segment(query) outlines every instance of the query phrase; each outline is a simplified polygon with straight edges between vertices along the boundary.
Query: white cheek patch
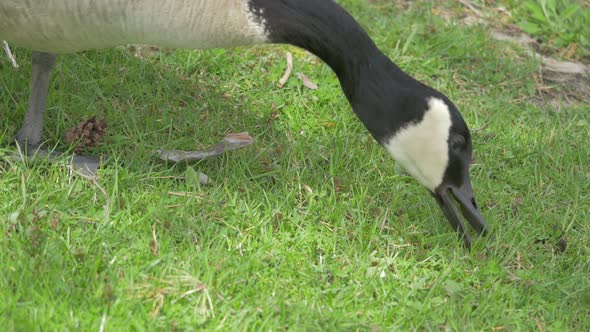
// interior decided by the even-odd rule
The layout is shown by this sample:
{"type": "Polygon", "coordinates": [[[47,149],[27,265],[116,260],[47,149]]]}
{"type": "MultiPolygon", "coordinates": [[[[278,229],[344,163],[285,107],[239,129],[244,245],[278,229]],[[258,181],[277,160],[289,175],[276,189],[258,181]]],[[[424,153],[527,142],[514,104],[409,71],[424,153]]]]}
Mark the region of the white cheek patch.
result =
{"type": "Polygon", "coordinates": [[[425,113],[423,119],[418,123],[412,124],[402,128],[392,137],[388,141],[384,142],[384,146],[396,161],[400,163],[402,167],[423,185],[432,191],[441,183],[448,164],[448,140],[451,123],[451,118],[449,108],[442,99],[432,97],[428,101],[428,108],[425,113]]]}

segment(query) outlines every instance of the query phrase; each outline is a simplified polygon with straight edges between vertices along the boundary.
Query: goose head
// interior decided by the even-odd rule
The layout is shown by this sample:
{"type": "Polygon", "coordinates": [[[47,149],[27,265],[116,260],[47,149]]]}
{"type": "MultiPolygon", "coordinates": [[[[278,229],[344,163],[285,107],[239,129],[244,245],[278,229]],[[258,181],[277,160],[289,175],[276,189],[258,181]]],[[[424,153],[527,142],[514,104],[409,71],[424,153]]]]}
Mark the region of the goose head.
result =
{"type": "Polygon", "coordinates": [[[485,221],[478,209],[470,179],[469,166],[472,159],[472,144],[470,132],[465,122],[455,106],[446,97],[439,95],[424,98],[425,103],[413,103],[415,109],[406,112],[413,116],[393,132],[382,139],[383,146],[402,167],[430,192],[442,210],[445,216],[469,249],[471,245],[471,240],[462,219],[466,219],[479,234],[486,235],[488,231],[485,221]]]}

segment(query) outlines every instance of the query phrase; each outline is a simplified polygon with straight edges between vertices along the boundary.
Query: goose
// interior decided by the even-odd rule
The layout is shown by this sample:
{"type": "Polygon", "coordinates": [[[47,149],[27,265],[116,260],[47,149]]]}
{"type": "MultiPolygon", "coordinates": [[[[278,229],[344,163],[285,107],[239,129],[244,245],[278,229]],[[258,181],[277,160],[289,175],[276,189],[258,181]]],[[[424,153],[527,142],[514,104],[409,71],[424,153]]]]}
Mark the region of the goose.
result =
{"type": "Polygon", "coordinates": [[[349,13],[333,0],[45,0],[1,0],[0,5],[0,38],[14,45],[32,50],[31,89],[24,121],[15,138],[18,145],[30,148],[40,147],[42,141],[43,117],[51,72],[58,54],[108,48],[128,44],[146,44],[174,48],[203,49],[232,47],[266,43],[279,44],[290,44],[315,54],[333,70],[352,109],[376,141],[380,143],[391,156],[433,196],[451,225],[467,248],[471,247],[471,238],[464,222],[468,221],[478,235],[486,235],[489,229],[477,206],[469,174],[469,166],[472,155],[472,141],[468,127],[455,105],[442,93],[418,81],[403,71],[383,53],[349,13]]]}

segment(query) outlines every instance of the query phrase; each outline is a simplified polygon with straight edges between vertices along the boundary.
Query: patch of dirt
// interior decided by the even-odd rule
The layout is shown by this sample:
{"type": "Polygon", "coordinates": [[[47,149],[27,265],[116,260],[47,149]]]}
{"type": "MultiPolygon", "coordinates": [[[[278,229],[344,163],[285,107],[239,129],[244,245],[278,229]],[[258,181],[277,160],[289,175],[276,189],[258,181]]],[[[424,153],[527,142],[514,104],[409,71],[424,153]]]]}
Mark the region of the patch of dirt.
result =
{"type": "Polygon", "coordinates": [[[555,109],[565,104],[575,105],[581,102],[590,103],[590,79],[587,75],[555,72],[548,70],[540,71],[540,74],[535,75],[535,79],[537,83],[537,89],[540,93],[533,101],[538,105],[547,105],[555,109]]]}
{"type": "MultiPolygon", "coordinates": [[[[573,105],[590,102],[590,66],[583,63],[571,61],[563,61],[553,58],[539,42],[511,23],[511,13],[506,8],[501,6],[493,8],[473,3],[468,0],[460,0],[464,10],[457,10],[442,4],[433,8],[433,13],[452,23],[464,24],[469,26],[480,25],[488,29],[490,36],[496,40],[509,42],[518,45],[524,49],[528,55],[539,59],[540,67],[534,78],[536,83],[538,94],[532,102],[540,106],[547,106],[556,109],[564,105],[573,105]]],[[[574,45],[553,54],[570,59],[576,50],[574,45]]]]}
{"type": "Polygon", "coordinates": [[[580,102],[590,102],[590,66],[577,62],[559,60],[545,56],[539,53],[540,48],[538,42],[528,35],[518,30],[510,29],[502,30],[491,30],[490,34],[495,40],[511,42],[524,48],[531,57],[538,58],[541,64],[538,72],[534,77],[539,94],[533,101],[538,105],[546,105],[556,109],[562,104],[576,104],[580,102]]]}

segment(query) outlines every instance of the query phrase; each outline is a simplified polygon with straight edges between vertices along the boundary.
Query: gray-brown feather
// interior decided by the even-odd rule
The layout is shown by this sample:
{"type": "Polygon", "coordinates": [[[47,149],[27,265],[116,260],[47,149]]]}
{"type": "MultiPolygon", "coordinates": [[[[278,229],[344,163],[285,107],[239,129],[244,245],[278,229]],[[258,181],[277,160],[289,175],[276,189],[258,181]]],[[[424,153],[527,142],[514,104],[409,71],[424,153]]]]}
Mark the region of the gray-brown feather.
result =
{"type": "Polygon", "coordinates": [[[264,27],[253,19],[248,10],[247,0],[47,0],[1,0],[0,5],[0,39],[4,39],[15,45],[39,51],[55,53],[65,53],[93,49],[107,48],[124,44],[151,44],[179,48],[203,48],[226,47],[266,42],[264,27]]]}

